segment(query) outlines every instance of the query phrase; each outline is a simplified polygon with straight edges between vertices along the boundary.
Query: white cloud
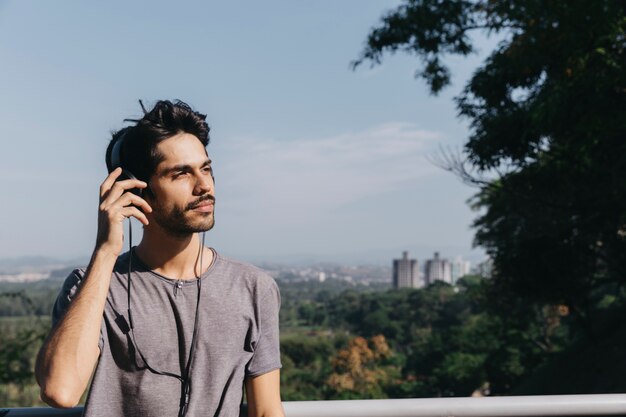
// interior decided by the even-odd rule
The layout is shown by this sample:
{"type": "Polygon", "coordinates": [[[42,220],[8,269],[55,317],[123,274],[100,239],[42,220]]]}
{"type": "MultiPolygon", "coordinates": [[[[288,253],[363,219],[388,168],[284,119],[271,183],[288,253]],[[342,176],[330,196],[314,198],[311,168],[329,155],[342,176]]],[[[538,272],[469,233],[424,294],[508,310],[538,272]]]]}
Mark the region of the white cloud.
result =
{"type": "Polygon", "coordinates": [[[228,211],[272,213],[272,217],[279,216],[282,222],[301,218],[309,214],[318,216],[352,202],[375,197],[379,194],[395,190],[441,171],[428,162],[424,155],[431,154],[442,137],[441,133],[422,130],[410,123],[387,123],[362,131],[343,133],[332,137],[285,140],[278,140],[255,138],[237,138],[225,139],[213,148],[217,179],[217,199],[228,207],[228,211]]]}

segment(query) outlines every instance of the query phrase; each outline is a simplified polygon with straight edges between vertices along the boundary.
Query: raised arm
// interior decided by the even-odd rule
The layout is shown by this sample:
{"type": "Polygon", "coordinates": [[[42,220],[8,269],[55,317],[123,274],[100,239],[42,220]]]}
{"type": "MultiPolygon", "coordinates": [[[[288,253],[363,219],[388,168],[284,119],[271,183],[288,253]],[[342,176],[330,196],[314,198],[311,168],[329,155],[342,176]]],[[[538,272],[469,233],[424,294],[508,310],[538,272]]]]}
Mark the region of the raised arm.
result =
{"type": "Polygon", "coordinates": [[[126,217],[133,216],[147,226],[148,220],[139,207],[147,213],[152,210],[145,200],[127,191],[132,188],[146,188],[145,182],[135,180],[115,181],[122,171],[118,168],[107,177],[100,187],[100,203],[98,219],[98,232],[95,248],[89,265],[77,293],[73,298],[66,312],[48,336],[38,355],[35,370],[35,376],[40,387],[42,400],[54,407],[72,407],[77,405],[85,389],[100,354],[98,344],[103,313],[112,273],[114,266],[123,244],[123,222],[126,217]]]}

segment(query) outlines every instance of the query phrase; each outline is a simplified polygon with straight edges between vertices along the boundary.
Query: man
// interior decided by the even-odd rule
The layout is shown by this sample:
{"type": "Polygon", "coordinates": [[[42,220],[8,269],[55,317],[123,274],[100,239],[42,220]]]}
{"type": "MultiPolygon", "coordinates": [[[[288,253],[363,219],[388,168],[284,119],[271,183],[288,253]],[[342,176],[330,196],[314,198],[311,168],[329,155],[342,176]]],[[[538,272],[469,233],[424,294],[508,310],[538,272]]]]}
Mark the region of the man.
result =
{"type": "Polygon", "coordinates": [[[228,259],[205,245],[198,233],[210,230],[214,224],[214,184],[211,163],[206,151],[209,129],[204,117],[182,102],[159,101],[142,119],[114,134],[107,150],[107,165],[110,173],[101,186],[96,245],[87,270],[75,270],[66,280],[53,310],[53,328],[38,356],[36,374],[43,400],[55,407],[71,407],[77,405],[92,376],[91,385],[84,412],[84,416],[237,416],[245,386],[249,416],[283,416],[279,390],[278,314],[280,298],[275,281],[255,267],[228,259]],[[134,217],[144,225],[143,237],[139,245],[121,255],[124,219],[134,217]]]}

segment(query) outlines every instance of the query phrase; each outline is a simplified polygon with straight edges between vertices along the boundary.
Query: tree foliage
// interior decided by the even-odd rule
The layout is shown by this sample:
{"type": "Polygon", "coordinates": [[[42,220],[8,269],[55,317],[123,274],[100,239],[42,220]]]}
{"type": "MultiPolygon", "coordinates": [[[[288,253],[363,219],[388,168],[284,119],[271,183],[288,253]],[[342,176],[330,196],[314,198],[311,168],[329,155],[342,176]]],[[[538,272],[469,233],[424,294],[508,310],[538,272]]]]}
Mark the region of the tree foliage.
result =
{"type": "MultiPolygon", "coordinates": [[[[0,384],[14,383],[20,385],[31,381],[34,375],[34,369],[33,352],[39,349],[47,333],[49,324],[47,320],[43,320],[39,315],[34,316],[18,317],[3,320],[0,326],[3,340],[0,344],[0,384]]],[[[17,305],[25,305],[32,314],[36,309],[34,302],[23,292],[6,293],[0,293],[0,299],[10,300],[17,305]]]]}
{"type": "Polygon", "coordinates": [[[339,350],[332,360],[332,366],[334,371],[329,377],[327,381],[329,388],[337,393],[339,398],[345,399],[354,398],[386,398],[385,388],[392,383],[394,378],[399,377],[400,369],[391,361],[393,353],[383,335],[375,335],[368,340],[360,336],[352,339],[346,348],[339,350]]]}
{"type": "Polygon", "coordinates": [[[475,1],[441,0],[409,0],[382,18],[381,24],[370,32],[366,46],[355,66],[365,62],[380,63],[384,53],[402,51],[417,55],[424,62],[418,74],[426,80],[432,92],[436,93],[450,83],[450,69],[444,64],[447,54],[465,55],[474,52],[474,33],[496,34],[502,40],[475,72],[456,100],[459,115],[470,120],[471,131],[462,156],[449,158],[447,167],[480,188],[472,204],[483,213],[475,221],[476,243],[484,247],[494,260],[494,280],[499,288],[498,296],[523,297],[537,302],[567,305],[580,320],[587,321],[597,305],[593,295],[616,283],[618,289],[626,283],[626,180],[626,50],[626,3],[618,0],[559,0],[546,2],[541,0],[475,1]]]}
{"type": "Polygon", "coordinates": [[[512,303],[493,304],[489,295],[493,286],[492,281],[469,276],[460,280],[456,288],[439,281],[421,290],[392,290],[384,292],[357,292],[350,290],[313,302],[306,300],[307,309],[299,309],[300,313],[309,318],[311,309],[317,310],[323,322],[332,324],[332,330],[310,330],[305,334],[282,334],[284,396],[286,400],[322,399],[429,397],[471,395],[476,389],[496,394],[507,394],[534,371],[566,346],[569,339],[569,311],[562,306],[542,307],[519,300],[512,303]]]}
{"type": "Polygon", "coordinates": [[[34,377],[34,370],[35,356],[48,332],[50,323],[48,318],[32,314],[37,312],[35,304],[23,291],[0,293],[0,301],[10,301],[18,307],[18,313],[22,307],[29,314],[19,317],[4,317],[0,313],[0,333],[3,337],[0,341],[0,404],[7,406],[28,406],[44,404],[39,400],[34,377]]]}

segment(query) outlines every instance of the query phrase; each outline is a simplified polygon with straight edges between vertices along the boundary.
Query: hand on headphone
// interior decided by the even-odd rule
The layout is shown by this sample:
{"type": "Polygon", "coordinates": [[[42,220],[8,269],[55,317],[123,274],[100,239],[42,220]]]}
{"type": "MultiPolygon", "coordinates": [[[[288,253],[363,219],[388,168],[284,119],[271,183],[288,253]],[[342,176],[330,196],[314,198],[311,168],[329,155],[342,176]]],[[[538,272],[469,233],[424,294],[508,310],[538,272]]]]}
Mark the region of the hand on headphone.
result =
{"type": "Polygon", "coordinates": [[[125,218],[133,217],[140,221],[143,225],[148,225],[148,220],[145,214],[153,211],[150,205],[142,198],[132,193],[131,190],[135,188],[142,189],[148,187],[145,182],[135,179],[129,179],[117,181],[118,177],[122,174],[122,168],[117,168],[109,174],[100,187],[100,202],[98,218],[98,231],[97,235],[96,248],[109,251],[117,256],[121,252],[123,243],[123,222],[125,218]]]}

